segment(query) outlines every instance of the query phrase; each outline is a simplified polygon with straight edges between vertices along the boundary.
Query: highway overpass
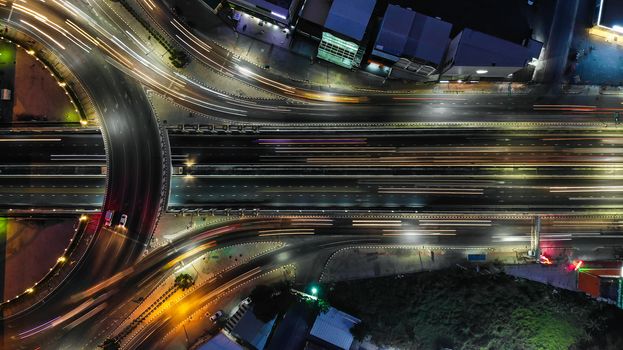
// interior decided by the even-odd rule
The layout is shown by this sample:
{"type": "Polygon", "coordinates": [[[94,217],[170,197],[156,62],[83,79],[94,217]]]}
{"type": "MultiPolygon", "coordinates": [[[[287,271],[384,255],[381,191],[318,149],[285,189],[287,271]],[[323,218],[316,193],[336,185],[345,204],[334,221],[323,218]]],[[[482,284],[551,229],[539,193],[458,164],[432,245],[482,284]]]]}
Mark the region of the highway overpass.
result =
{"type": "Polygon", "coordinates": [[[0,131],[0,153],[2,157],[0,164],[0,211],[6,212],[10,210],[21,211],[51,212],[57,210],[75,209],[84,211],[99,210],[102,206],[105,192],[107,163],[103,137],[98,129],[51,129],[41,128],[24,131],[0,131]]]}
{"type": "Polygon", "coordinates": [[[385,129],[381,131],[344,131],[336,127],[322,129],[290,128],[286,131],[270,130],[264,133],[260,127],[242,132],[229,133],[169,130],[172,173],[168,209],[328,209],[358,209],[412,211],[512,211],[519,212],[590,211],[594,212],[615,211],[623,205],[623,177],[620,145],[623,139],[618,131],[587,130],[437,129],[385,129]]]}

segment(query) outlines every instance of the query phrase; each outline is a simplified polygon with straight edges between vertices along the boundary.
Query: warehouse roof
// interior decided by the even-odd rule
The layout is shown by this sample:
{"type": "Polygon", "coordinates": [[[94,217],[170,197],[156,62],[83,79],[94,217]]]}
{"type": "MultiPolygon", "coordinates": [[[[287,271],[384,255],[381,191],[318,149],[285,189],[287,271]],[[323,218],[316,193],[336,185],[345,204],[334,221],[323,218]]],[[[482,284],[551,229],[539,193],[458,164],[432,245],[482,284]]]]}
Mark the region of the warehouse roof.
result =
{"type": "Polygon", "coordinates": [[[355,1],[347,0],[334,0],[325,23],[325,27],[335,32],[349,37],[358,41],[362,40],[372,13],[376,4],[376,0],[359,0],[355,1]]]}
{"type": "Polygon", "coordinates": [[[375,49],[400,57],[403,56],[415,57],[433,63],[438,64],[442,61],[449,39],[450,32],[452,28],[451,24],[436,18],[430,17],[396,5],[389,5],[385,13],[375,45],[375,49]]]}
{"type": "Polygon", "coordinates": [[[531,39],[525,47],[521,45],[470,29],[464,29],[459,35],[458,42],[454,56],[454,65],[459,66],[492,66],[515,67],[522,67],[533,58],[538,58],[540,52],[542,47],[542,43],[531,39]]]}
{"type": "Polygon", "coordinates": [[[316,319],[311,330],[310,335],[327,342],[341,349],[349,349],[352,344],[354,338],[350,331],[352,327],[360,322],[360,320],[343,312],[331,307],[326,313],[321,313],[316,319]]]}

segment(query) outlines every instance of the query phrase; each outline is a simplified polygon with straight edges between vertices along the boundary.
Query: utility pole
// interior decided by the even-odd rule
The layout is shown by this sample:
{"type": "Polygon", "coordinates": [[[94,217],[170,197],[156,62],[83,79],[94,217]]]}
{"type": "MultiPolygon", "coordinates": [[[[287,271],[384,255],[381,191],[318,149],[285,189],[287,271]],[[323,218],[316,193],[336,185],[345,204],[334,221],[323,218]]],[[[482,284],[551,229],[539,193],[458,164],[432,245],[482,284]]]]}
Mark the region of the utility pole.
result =
{"type": "Polygon", "coordinates": [[[540,234],[541,220],[539,216],[535,216],[532,221],[531,234],[531,245],[530,249],[531,251],[531,255],[537,259],[539,258],[540,254],[540,234]]]}
{"type": "Polygon", "coordinates": [[[185,338],[187,346],[189,342],[189,339],[187,331],[185,327],[185,325],[183,325],[184,333],[185,331],[185,338]]]}

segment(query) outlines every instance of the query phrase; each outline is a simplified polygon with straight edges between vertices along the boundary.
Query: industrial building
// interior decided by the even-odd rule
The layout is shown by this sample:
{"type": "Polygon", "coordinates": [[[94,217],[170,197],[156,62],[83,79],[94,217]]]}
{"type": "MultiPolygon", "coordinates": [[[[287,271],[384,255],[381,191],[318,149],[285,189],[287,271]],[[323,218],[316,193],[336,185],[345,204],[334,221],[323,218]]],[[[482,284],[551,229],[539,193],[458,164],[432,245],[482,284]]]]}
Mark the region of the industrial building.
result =
{"type": "Polygon", "coordinates": [[[582,267],[578,269],[578,289],[595,298],[609,302],[623,308],[622,292],[623,284],[623,264],[619,261],[614,261],[598,262],[594,261],[584,263],[582,267]]]}
{"type": "Polygon", "coordinates": [[[508,77],[539,57],[543,44],[533,39],[526,39],[523,45],[501,39],[490,35],[466,28],[454,37],[450,43],[447,53],[442,74],[444,79],[465,79],[463,80],[486,78],[504,78],[508,77]]]}
{"type": "Polygon", "coordinates": [[[377,62],[390,68],[389,76],[396,78],[416,79],[420,80],[437,79],[438,68],[442,62],[450,40],[451,24],[440,19],[427,16],[396,5],[389,5],[386,10],[371,54],[373,59],[372,64],[377,62]]]}
{"type": "Polygon", "coordinates": [[[278,24],[282,27],[289,27],[294,23],[300,4],[300,0],[228,0],[228,2],[232,8],[242,12],[248,13],[254,16],[272,23],[278,24]]]}
{"type": "Polygon", "coordinates": [[[376,0],[360,0],[356,2],[345,0],[334,0],[330,8],[326,19],[324,23],[324,29],[318,51],[317,57],[349,69],[359,67],[365,51],[365,46],[361,45],[372,13],[376,4],[376,0]]]}

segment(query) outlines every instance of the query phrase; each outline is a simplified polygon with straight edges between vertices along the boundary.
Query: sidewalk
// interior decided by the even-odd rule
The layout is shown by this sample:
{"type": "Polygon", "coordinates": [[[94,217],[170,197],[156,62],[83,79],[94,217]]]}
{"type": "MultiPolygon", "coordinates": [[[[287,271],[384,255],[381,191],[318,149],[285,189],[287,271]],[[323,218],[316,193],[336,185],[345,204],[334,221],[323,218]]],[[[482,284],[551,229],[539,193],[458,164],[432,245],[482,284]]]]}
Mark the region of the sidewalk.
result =
{"type": "Polygon", "coordinates": [[[451,248],[429,247],[392,244],[379,246],[354,246],[340,249],[333,254],[327,262],[320,278],[321,282],[341,281],[354,279],[371,278],[393,275],[397,275],[441,269],[460,264],[467,264],[467,254],[487,254],[486,262],[499,261],[503,263],[516,263],[515,259],[516,255],[514,251],[504,251],[483,247],[465,248],[461,247],[451,248]]]}

